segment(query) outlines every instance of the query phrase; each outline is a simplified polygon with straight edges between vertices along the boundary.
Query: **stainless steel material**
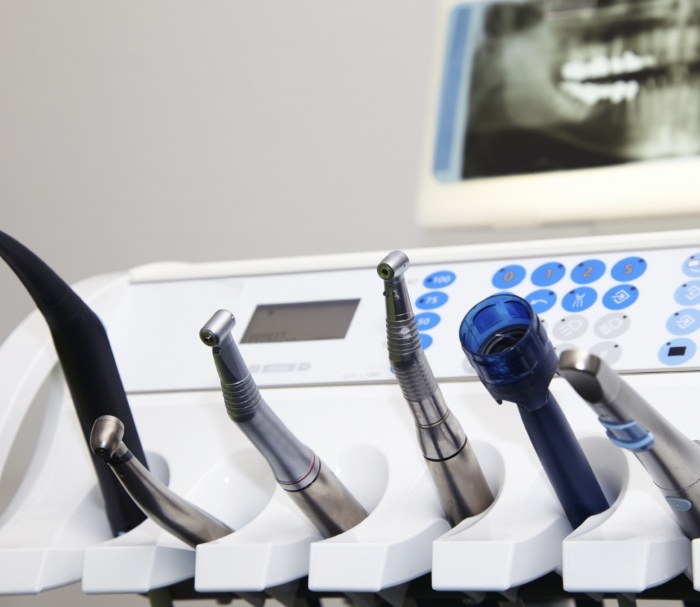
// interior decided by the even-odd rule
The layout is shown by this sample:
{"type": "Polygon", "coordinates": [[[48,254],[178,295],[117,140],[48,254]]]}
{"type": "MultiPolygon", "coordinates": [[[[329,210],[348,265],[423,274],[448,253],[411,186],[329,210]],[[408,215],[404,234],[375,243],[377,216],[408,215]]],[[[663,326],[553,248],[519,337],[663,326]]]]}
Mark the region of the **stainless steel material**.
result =
{"type": "Polygon", "coordinates": [[[423,351],[404,276],[410,265],[407,255],[400,251],[392,251],[377,266],[377,272],[384,282],[385,291],[387,339],[389,359],[405,399],[415,419],[418,441],[432,475],[448,520],[453,526],[465,518],[483,512],[493,501],[493,496],[466,435],[457,419],[450,411],[423,351]]]}
{"type": "Polygon", "coordinates": [[[598,415],[602,423],[626,423],[635,422],[642,432],[651,433],[648,446],[643,450],[633,450],[634,454],[650,475],[661,492],[667,499],[681,527],[689,538],[700,538],[700,462],[700,447],[666,419],[643,398],[617,373],[604,361],[595,355],[579,350],[566,350],[560,356],[559,372],[598,415]]]}
{"type": "Polygon", "coordinates": [[[200,337],[205,344],[211,347],[221,384],[226,408],[229,416],[240,428],[268,461],[279,484],[290,493],[306,515],[326,538],[349,529],[365,518],[367,514],[363,507],[312,450],[293,435],[263,399],[233,339],[231,331],[235,325],[235,317],[227,310],[218,310],[200,331],[200,337]]]}
{"type": "Polygon", "coordinates": [[[101,416],[94,423],[90,437],[90,445],[94,453],[106,462],[137,505],[156,523],[192,547],[221,538],[233,532],[231,528],[206,512],[174,493],[142,465],[123,442],[124,426],[118,418],[111,416],[101,416]]]}

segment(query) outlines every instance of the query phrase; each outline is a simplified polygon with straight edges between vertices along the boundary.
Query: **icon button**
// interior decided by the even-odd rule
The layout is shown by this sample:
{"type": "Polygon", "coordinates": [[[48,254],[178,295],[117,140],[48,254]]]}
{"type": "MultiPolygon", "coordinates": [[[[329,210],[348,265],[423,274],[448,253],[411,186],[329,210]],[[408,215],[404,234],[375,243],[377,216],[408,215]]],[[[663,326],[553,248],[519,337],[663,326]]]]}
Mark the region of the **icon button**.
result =
{"type": "Polygon", "coordinates": [[[687,308],[678,311],[671,315],[667,321],[666,327],[669,332],[675,335],[687,335],[697,330],[700,326],[700,311],[693,308],[687,308]]]}
{"type": "Polygon", "coordinates": [[[562,319],[553,326],[552,333],[556,338],[563,341],[574,340],[584,334],[588,327],[588,321],[586,317],[582,315],[570,315],[562,319]]]}
{"type": "Polygon", "coordinates": [[[696,305],[700,304],[700,280],[692,280],[680,286],[675,292],[674,297],[677,303],[681,305],[696,305]]]}
{"type": "Polygon", "coordinates": [[[622,284],[624,285],[617,285],[608,290],[603,297],[602,302],[605,307],[612,310],[620,310],[629,307],[638,299],[639,293],[638,289],[633,285],[622,284]]]}
{"type": "Polygon", "coordinates": [[[659,350],[659,358],[662,363],[672,366],[680,365],[688,361],[695,355],[697,348],[696,343],[687,338],[679,337],[666,342],[659,350]]]}
{"type": "Polygon", "coordinates": [[[622,350],[618,344],[613,342],[609,342],[601,342],[590,348],[590,352],[601,359],[606,361],[610,365],[615,364],[620,358],[622,354],[622,350]]]}
{"type": "Polygon", "coordinates": [[[683,265],[683,272],[687,275],[693,277],[700,277],[700,253],[695,254],[686,259],[683,265]]]}
{"type": "Polygon", "coordinates": [[[595,302],[597,298],[597,292],[593,289],[589,287],[577,287],[577,288],[567,293],[562,300],[562,306],[566,311],[575,312],[583,311],[591,307],[595,302]]]}
{"type": "Polygon", "coordinates": [[[545,312],[552,308],[552,306],[556,303],[557,297],[555,293],[547,289],[540,289],[532,293],[525,298],[528,302],[535,313],[540,314],[545,312]]]}
{"type": "Polygon", "coordinates": [[[612,339],[618,337],[624,333],[629,329],[631,323],[629,317],[624,314],[614,312],[601,317],[594,325],[594,333],[599,337],[606,339],[612,339]]]}

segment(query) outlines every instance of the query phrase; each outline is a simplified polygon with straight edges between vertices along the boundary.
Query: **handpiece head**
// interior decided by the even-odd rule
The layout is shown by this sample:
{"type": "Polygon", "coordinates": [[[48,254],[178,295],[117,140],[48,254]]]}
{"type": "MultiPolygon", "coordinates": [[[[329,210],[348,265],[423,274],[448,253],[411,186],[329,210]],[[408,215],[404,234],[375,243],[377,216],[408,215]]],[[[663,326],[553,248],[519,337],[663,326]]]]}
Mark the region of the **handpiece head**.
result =
{"type": "Polygon", "coordinates": [[[377,270],[379,277],[388,282],[400,280],[405,272],[410,267],[410,262],[408,257],[404,252],[396,250],[390,253],[379,263],[377,270]]]}
{"type": "Polygon", "coordinates": [[[207,322],[202,328],[199,333],[200,338],[204,344],[210,347],[216,347],[229,336],[236,323],[236,320],[232,313],[226,310],[218,310],[207,322]]]}
{"type": "Polygon", "coordinates": [[[484,385],[499,403],[506,399],[532,411],[546,404],[549,385],[557,369],[558,358],[542,324],[526,300],[511,294],[496,294],[477,304],[465,316],[460,327],[459,336],[463,351],[476,371],[484,385]]]}
{"type": "Polygon", "coordinates": [[[121,445],[124,433],[124,426],[119,418],[108,415],[99,417],[95,420],[90,437],[90,447],[95,454],[106,462],[111,460],[121,445]]]}

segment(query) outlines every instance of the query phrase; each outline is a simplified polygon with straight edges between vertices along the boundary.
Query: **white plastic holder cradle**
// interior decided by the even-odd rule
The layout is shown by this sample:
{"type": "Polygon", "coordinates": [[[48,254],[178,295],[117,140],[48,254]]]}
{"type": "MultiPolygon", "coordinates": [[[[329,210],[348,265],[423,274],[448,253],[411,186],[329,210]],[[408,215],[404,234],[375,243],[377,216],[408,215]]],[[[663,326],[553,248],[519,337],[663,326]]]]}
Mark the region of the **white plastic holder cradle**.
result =
{"type": "MultiPolygon", "coordinates": [[[[0,518],[0,567],[4,573],[0,578],[0,594],[32,594],[81,580],[84,547],[97,544],[111,537],[88,447],[80,429],[71,399],[60,371],[53,343],[44,319],[37,310],[21,323],[0,348],[0,470],[5,470],[10,463],[8,459],[24,421],[33,405],[45,407],[37,442],[42,447],[34,452],[19,487],[0,518]],[[37,402],[42,386],[46,387],[45,403],[37,402]]],[[[76,292],[91,306],[107,315],[126,282],[125,276],[106,275],[84,281],[75,286],[76,292]]]]}

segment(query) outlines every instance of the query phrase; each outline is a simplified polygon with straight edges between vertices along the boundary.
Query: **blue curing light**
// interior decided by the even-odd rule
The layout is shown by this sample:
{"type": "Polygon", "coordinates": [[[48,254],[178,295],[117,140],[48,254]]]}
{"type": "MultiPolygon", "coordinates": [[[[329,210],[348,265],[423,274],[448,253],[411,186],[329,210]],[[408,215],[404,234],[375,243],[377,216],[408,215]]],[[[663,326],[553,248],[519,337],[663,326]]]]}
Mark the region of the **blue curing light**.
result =
{"type": "Polygon", "coordinates": [[[511,294],[497,294],[485,299],[470,310],[461,323],[459,335],[463,350],[484,385],[498,402],[508,401],[516,404],[531,442],[568,519],[574,528],[578,527],[585,519],[608,508],[608,503],[581,447],[556,400],[548,388],[558,366],[558,358],[542,324],[526,300],[511,294]]]}

